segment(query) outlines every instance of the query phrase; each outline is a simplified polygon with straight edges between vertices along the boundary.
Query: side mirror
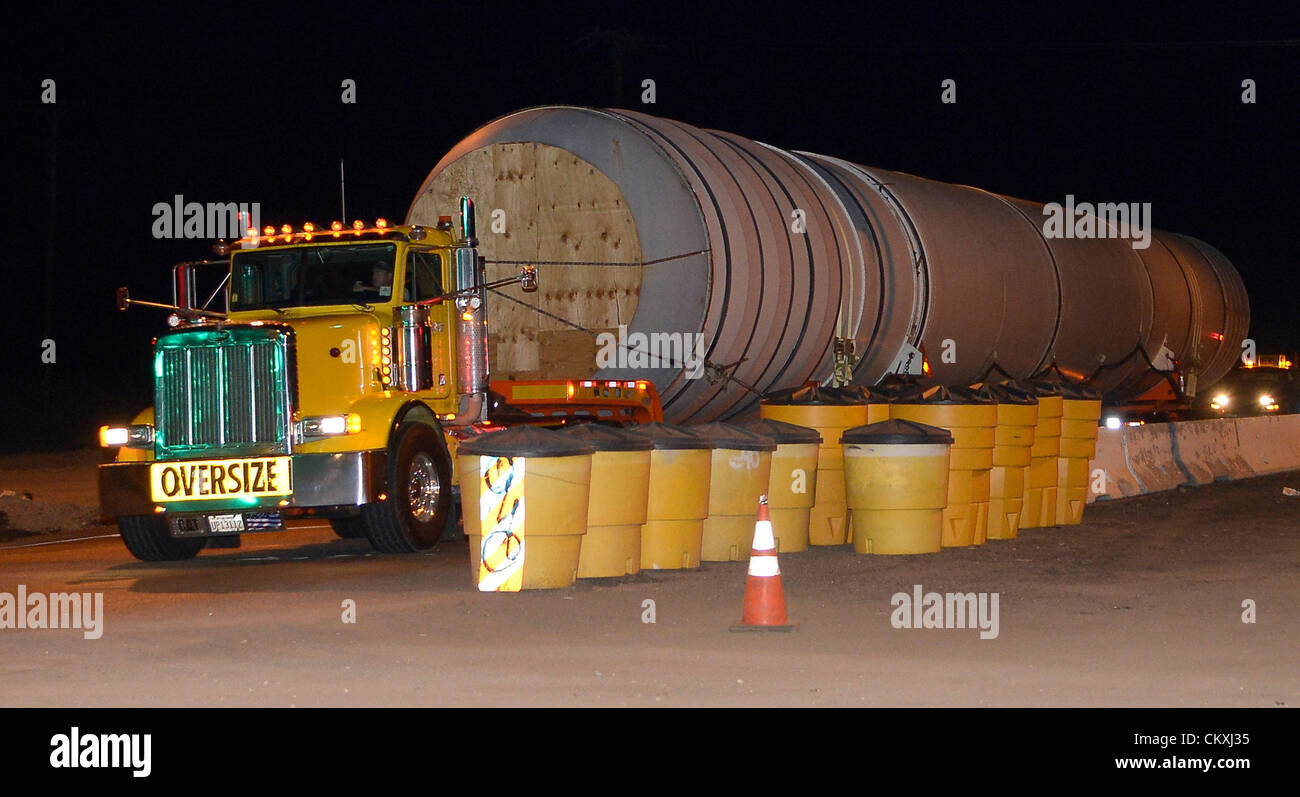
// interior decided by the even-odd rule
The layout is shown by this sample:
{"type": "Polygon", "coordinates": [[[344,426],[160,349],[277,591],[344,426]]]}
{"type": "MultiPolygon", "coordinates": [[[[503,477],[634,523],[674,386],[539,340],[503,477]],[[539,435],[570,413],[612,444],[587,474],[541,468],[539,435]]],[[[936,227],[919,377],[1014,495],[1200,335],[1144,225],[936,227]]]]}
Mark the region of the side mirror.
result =
{"type": "Polygon", "coordinates": [[[131,302],[128,287],[119,287],[116,292],[116,307],[119,311],[123,311],[127,310],[131,302]]]}
{"type": "Polygon", "coordinates": [[[536,266],[531,265],[527,265],[522,267],[519,279],[522,290],[527,293],[537,292],[538,288],[538,278],[536,266]]]}

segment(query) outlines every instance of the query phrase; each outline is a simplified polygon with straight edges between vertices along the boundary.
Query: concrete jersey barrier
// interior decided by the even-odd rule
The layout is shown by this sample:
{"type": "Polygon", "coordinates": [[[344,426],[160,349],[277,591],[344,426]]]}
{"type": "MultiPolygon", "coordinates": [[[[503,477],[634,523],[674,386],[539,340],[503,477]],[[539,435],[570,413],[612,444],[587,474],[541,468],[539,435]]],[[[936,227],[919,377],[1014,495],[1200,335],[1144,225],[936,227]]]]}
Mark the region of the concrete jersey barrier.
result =
{"type": "Polygon", "coordinates": [[[1096,454],[1089,467],[1092,479],[1087,501],[1113,499],[1168,490],[1183,485],[1199,485],[1300,469],[1300,414],[1151,424],[1099,430],[1096,454]],[[1105,475],[1098,480],[1098,471],[1105,475]]]}

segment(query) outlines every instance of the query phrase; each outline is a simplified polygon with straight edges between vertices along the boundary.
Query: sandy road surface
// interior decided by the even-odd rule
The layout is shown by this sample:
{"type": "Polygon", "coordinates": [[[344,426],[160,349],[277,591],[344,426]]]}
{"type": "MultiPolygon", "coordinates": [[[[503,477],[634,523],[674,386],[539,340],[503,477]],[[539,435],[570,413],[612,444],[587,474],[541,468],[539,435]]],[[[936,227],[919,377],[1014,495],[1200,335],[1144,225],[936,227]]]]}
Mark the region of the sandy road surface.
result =
{"type": "Polygon", "coordinates": [[[622,580],[583,582],[569,590],[483,596],[470,589],[466,543],[446,544],[430,555],[401,557],[372,555],[364,541],[342,541],[320,525],[276,535],[246,536],[241,550],[207,550],[195,562],[159,565],[134,562],[114,536],[110,526],[0,544],[0,592],[100,591],[105,596],[104,636],[87,641],[78,630],[0,630],[0,705],[54,706],[653,705],[1017,705],[1300,706],[1300,498],[1282,497],[1282,485],[1300,486],[1298,473],[1092,506],[1081,527],[1026,531],[1020,539],[922,557],[866,557],[843,547],[781,557],[790,613],[799,628],[792,634],[734,634],[745,582],[744,563],[705,565],[700,572],[652,572],[622,580]],[[983,641],[975,629],[903,630],[890,627],[891,595],[915,584],[937,592],[996,592],[1000,594],[999,636],[983,641]],[[341,622],[343,600],[357,601],[357,623],[341,622]],[[1241,603],[1256,601],[1258,622],[1243,624],[1241,603]],[[655,600],[656,623],[641,622],[645,599],[655,600]]]}

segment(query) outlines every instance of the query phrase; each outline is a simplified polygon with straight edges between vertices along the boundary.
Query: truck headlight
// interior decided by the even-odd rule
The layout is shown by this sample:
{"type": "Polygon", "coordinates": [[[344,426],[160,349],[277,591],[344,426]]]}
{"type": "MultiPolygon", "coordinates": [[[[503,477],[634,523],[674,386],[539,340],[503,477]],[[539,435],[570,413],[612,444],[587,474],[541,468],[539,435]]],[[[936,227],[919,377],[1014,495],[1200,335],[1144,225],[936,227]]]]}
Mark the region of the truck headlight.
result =
{"type": "Polygon", "coordinates": [[[316,438],[359,433],[362,427],[360,415],[353,413],[342,415],[323,416],[304,419],[298,423],[299,436],[304,439],[309,438],[316,438]]]}
{"type": "Polygon", "coordinates": [[[1259,401],[1260,405],[1266,408],[1270,405],[1274,404],[1274,400],[1272,396],[1265,394],[1259,397],[1259,401]]]}
{"type": "Polygon", "coordinates": [[[1229,403],[1229,396],[1224,393],[1216,395],[1211,403],[1211,407],[1217,410],[1223,409],[1227,407],[1229,403]]]}
{"type": "Polygon", "coordinates": [[[152,425],[144,424],[125,426],[101,426],[99,432],[100,446],[108,448],[124,447],[141,448],[147,448],[152,447],[154,440],[154,429],[152,425]]]}

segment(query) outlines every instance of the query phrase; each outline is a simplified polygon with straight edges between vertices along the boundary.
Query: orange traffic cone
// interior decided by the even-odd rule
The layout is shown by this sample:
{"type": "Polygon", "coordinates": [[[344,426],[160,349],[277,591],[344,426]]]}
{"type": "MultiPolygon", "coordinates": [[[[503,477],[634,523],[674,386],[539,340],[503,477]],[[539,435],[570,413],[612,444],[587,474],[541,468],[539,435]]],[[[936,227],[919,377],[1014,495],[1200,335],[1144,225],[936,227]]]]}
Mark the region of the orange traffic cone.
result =
{"type": "Polygon", "coordinates": [[[762,495],[760,499],[749,565],[742,617],[742,625],[731,626],[731,631],[791,631],[795,626],[788,623],[785,600],[766,495],[762,495]]]}

